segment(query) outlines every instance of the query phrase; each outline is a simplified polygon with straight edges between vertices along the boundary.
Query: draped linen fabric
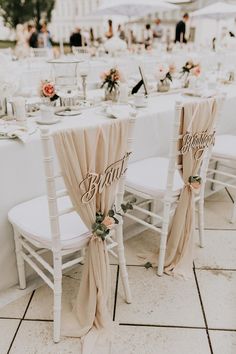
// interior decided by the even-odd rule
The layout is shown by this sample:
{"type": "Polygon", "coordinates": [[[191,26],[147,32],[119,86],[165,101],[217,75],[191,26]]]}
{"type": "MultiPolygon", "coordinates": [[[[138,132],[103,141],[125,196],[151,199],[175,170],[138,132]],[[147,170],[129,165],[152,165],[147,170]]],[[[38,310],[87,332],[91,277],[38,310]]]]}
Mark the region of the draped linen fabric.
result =
{"type": "MultiPolygon", "coordinates": [[[[91,230],[92,225],[95,221],[97,211],[107,214],[114,204],[117,187],[119,182],[117,181],[103,189],[102,193],[95,196],[89,203],[83,204],[81,200],[84,192],[80,185],[82,181],[86,178],[88,173],[93,173],[104,174],[106,168],[123,157],[127,151],[127,147],[129,123],[128,119],[109,121],[97,126],[80,127],[69,130],[54,132],[53,138],[64,181],[73,205],[88,229],[91,230]]],[[[94,332],[110,327],[111,319],[108,308],[110,291],[110,276],[109,261],[105,243],[99,238],[91,236],[83,270],[82,278],[76,302],[73,311],[74,318],[68,317],[67,323],[62,323],[62,334],[74,337],[83,337],[93,328],[94,332]]],[[[85,188],[89,184],[85,181],[85,188]]],[[[92,349],[88,352],[92,353],[92,349]]]]}
{"type": "MultiPolygon", "coordinates": [[[[195,157],[196,149],[190,149],[190,151],[184,155],[180,155],[178,164],[182,164],[182,168],[181,173],[184,183],[178,203],[171,225],[168,236],[167,247],[165,262],[165,272],[168,274],[174,274],[189,277],[191,273],[193,259],[193,255],[195,220],[195,195],[193,189],[188,182],[190,176],[198,175],[202,160],[202,158],[198,160],[195,157]]],[[[180,134],[184,134],[187,132],[194,133],[206,131],[209,134],[213,132],[215,127],[215,123],[218,115],[220,100],[209,99],[198,103],[186,103],[182,109],[181,114],[180,134]]],[[[180,142],[179,150],[182,148],[181,144],[180,142]]]]}

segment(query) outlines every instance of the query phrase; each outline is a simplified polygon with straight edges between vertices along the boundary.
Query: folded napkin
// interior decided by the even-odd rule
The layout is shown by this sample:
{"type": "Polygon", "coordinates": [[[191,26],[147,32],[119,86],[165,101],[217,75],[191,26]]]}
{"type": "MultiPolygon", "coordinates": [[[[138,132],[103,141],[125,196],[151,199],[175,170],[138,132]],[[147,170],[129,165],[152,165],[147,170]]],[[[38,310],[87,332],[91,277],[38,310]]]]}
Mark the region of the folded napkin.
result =
{"type": "Polygon", "coordinates": [[[17,125],[8,125],[6,126],[0,127],[0,138],[6,138],[13,139],[17,138],[23,142],[24,143],[28,140],[29,136],[28,130],[26,127],[17,125]]]}
{"type": "Polygon", "coordinates": [[[130,116],[134,116],[136,112],[131,106],[125,105],[110,105],[112,106],[108,106],[106,110],[107,115],[112,118],[123,119],[129,118],[130,116]]]}

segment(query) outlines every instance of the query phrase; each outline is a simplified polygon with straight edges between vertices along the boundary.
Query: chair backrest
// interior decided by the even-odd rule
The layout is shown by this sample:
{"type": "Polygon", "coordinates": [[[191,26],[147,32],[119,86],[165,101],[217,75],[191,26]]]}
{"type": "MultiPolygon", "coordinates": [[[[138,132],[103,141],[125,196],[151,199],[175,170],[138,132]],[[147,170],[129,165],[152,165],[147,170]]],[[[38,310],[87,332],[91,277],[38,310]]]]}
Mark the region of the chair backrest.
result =
{"type": "MultiPolygon", "coordinates": [[[[62,189],[57,187],[57,180],[63,178],[61,173],[56,166],[56,153],[53,147],[53,142],[51,133],[48,128],[41,128],[41,138],[43,150],[44,169],[46,182],[48,202],[50,223],[51,231],[52,243],[52,247],[56,249],[60,248],[61,233],[59,220],[61,216],[71,213],[75,212],[75,208],[73,206],[60,210],[59,205],[59,199],[65,197],[69,197],[69,194],[66,188],[62,189]]],[[[124,189],[124,184],[125,174],[119,181],[118,187],[116,193],[115,200],[116,206],[121,204],[123,199],[124,189]]],[[[135,118],[129,118],[129,128],[127,146],[127,150],[131,151],[133,139],[133,135],[135,120],[135,118]]]]}
{"type": "MultiPolygon", "coordinates": [[[[173,191],[174,183],[174,176],[177,170],[182,170],[183,165],[178,163],[180,155],[183,155],[183,151],[179,150],[180,144],[184,137],[180,132],[180,128],[182,121],[181,122],[182,115],[182,111],[184,107],[184,103],[178,100],[175,107],[175,117],[173,127],[172,137],[170,145],[169,157],[169,161],[166,194],[167,199],[171,197],[173,191]]],[[[204,186],[206,179],[206,175],[210,157],[214,141],[210,141],[210,142],[199,147],[203,149],[203,154],[201,160],[201,164],[198,175],[202,178],[202,183],[204,186]]],[[[214,126],[212,131],[216,130],[217,123],[222,109],[224,96],[220,96],[214,99],[217,100],[219,104],[219,108],[217,113],[215,117],[214,126]]],[[[199,100],[193,103],[197,107],[199,104],[199,100]]],[[[201,188],[201,192],[204,193],[204,188],[201,188]]],[[[200,102],[205,102],[203,101],[207,99],[202,99],[200,102]]],[[[191,123],[195,122],[193,117],[193,119],[191,123]]],[[[197,133],[204,133],[204,131],[199,132],[197,133]]]]}
{"type": "Polygon", "coordinates": [[[75,56],[81,59],[89,59],[90,57],[90,48],[86,47],[80,47],[72,46],[72,51],[75,56]]]}
{"type": "Polygon", "coordinates": [[[36,58],[50,58],[51,54],[51,50],[48,48],[31,48],[32,56],[36,58]]]}

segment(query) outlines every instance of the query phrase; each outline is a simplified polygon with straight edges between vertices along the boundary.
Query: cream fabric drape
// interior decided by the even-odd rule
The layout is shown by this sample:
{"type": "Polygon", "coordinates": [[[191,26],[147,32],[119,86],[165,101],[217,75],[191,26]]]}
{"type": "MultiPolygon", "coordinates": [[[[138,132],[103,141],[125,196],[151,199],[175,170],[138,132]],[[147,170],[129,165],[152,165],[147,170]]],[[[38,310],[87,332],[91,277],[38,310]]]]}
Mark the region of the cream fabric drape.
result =
{"type": "MultiPolygon", "coordinates": [[[[127,151],[127,146],[129,123],[129,119],[125,120],[115,120],[109,121],[99,126],[73,129],[54,133],[53,138],[64,180],[74,207],[89,230],[96,219],[96,210],[106,214],[112,206],[114,202],[118,181],[107,187],[92,200],[84,205],[81,201],[84,191],[80,186],[81,182],[86,178],[88,172],[103,174],[108,166],[122,158],[127,151]]],[[[62,334],[77,337],[81,337],[85,335],[92,329],[97,330],[107,328],[111,323],[111,318],[109,313],[108,306],[110,291],[110,273],[108,256],[105,244],[100,238],[91,237],[86,258],[81,282],[76,303],[73,310],[76,318],[68,320],[66,324],[61,324],[64,329],[62,334]]]]}
{"type": "MultiPolygon", "coordinates": [[[[193,248],[194,242],[193,237],[195,226],[195,196],[192,188],[188,183],[189,177],[192,176],[198,175],[202,159],[196,160],[194,156],[196,152],[196,149],[191,149],[188,153],[180,156],[178,163],[183,165],[181,173],[184,183],[185,184],[180,196],[177,208],[176,209],[168,235],[167,248],[165,263],[165,272],[169,274],[178,274],[187,277],[190,275],[192,267],[193,257],[193,248]]],[[[193,134],[199,132],[207,131],[208,133],[212,133],[214,129],[219,107],[219,101],[212,99],[197,103],[188,103],[184,105],[181,114],[180,134],[185,134],[187,131],[193,134]]]]}

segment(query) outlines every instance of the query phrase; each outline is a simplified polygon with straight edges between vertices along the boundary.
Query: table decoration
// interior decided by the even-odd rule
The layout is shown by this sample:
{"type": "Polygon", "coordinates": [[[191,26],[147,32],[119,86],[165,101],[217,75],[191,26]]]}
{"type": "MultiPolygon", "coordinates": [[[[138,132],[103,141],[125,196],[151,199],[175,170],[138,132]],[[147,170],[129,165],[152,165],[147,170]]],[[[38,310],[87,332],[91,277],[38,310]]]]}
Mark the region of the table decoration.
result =
{"type": "Polygon", "coordinates": [[[192,76],[199,77],[199,76],[201,73],[201,69],[199,64],[198,63],[194,63],[192,60],[188,60],[182,68],[181,70],[181,74],[180,78],[181,78],[183,82],[182,85],[183,88],[188,88],[190,84],[190,77],[192,76]]]}
{"type": "Polygon", "coordinates": [[[53,106],[53,102],[57,100],[59,97],[56,93],[55,84],[54,82],[47,80],[45,80],[41,82],[40,91],[40,96],[45,99],[43,100],[44,104],[52,104],[53,106]]]}
{"type": "Polygon", "coordinates": [[[113,68],[108,71],[103,73],[102,72],[101,78],[103,81],[101,88],[105,88],[105,100],[110,100],[114,102],[117,102],[119,97],[119,89],[120,81],[122,81],[121,75],[120,71],[116,68],[113,68]]]}
{"type": "Polygon", "coordinates": [[[156,75],[158,80],[157,91],[160,92],[168,92],[170,89],[170,82],[172,82],[172,76],[175,71],[175,67],[174,65],[162,64],[158,66],[156,75]]]}

